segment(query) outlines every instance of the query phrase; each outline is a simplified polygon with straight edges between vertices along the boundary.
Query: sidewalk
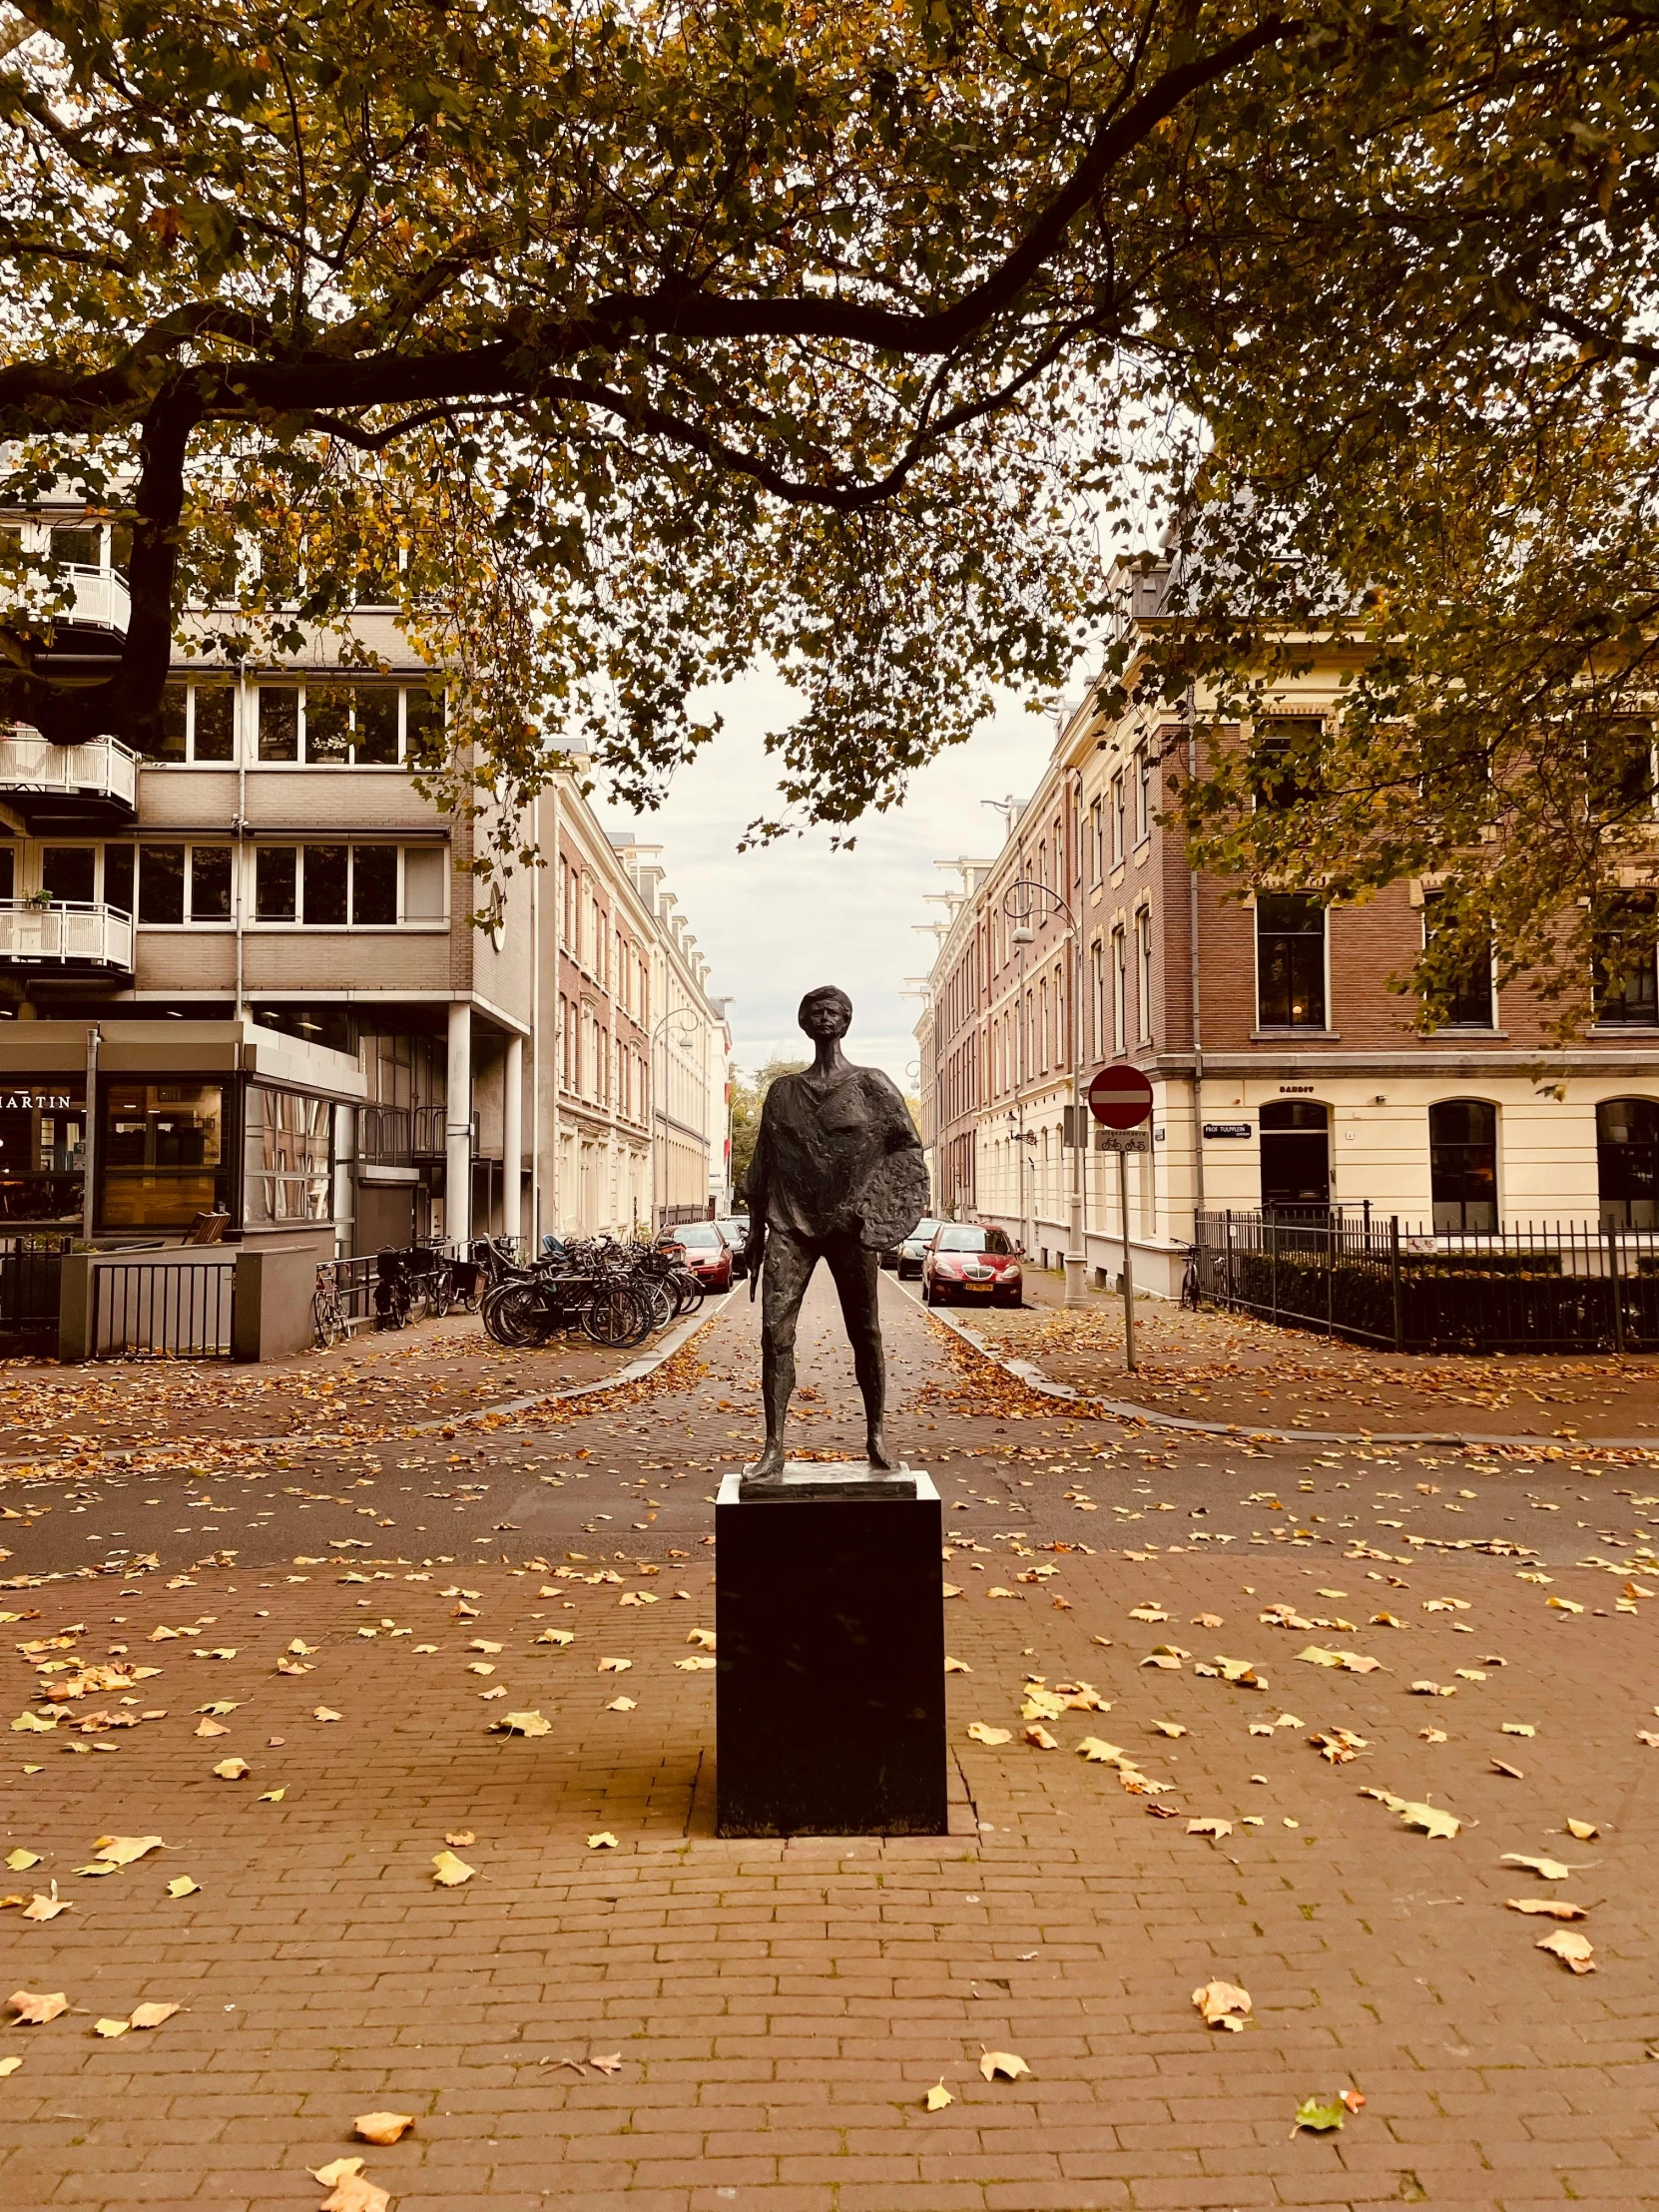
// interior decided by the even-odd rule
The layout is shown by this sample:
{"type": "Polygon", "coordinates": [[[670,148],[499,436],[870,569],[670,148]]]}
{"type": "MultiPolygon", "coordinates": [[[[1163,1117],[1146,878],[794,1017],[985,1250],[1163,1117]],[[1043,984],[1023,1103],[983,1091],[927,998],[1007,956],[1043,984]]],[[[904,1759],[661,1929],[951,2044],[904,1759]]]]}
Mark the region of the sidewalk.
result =
{"type": "Polygon", "coordinates": [[[457,1315],[392,1332],[358,1331],[347,1344],[266,1365],[244,1366],[222,1361],[131,1360],[65,1368],[44,1359],[0,1361],[0,1460],[93,1443],[110,1450],[185,1436],[207,1439],[276,1436],[320,1431],[356,1437],[478,1409],[516,1396],[602,1380],[652,1349],[613,1352],[594,1346],[577,1331],[536,1350],[504,1351],[486,1337],[477,1316],[457,1315]]]}
{"type": "MultiPolygon", "coordinates": [[[[544,1524],[505,1565],[293,1567],[273,1538],[269,1566],[10,1594],[14,1639],[66,1638],[12,1660],[13,1714],[49,1712],[35,1671],[44,1657],[156,1666],[134,1691],[64,1692],[55,1725],[4,1735],[11,1894],[69,1904],[53,1919],[0,1911],[0,1986],[68,1999],[57,2019],[1,2026],[0,2197],[10,2212],[310,2211],[327,2193],[308,2172],[354,2156],[406,2212],[1097,2212],[1431,2203],[1451,2212],[1659,2204],[1652,2149],[1659,2071],[1648,2056],[1659,1993],[1655,1720],[1646,1580],[1575,1561],[1598,1537],[1572,1525],[1578,1477],[1487,1473],[1460,1527],[1480,1538],[1529,1498],[1550,1509],[1517,1533],[1548,1544],[1543,1568],[1479,1550],[1404,1555],[1400,1496],[1437,1510],[1459,1478],[1356,1453],[1307,1462],[1291,1519],[1250,1542],[1266,1467],[1184,1474],[1145,1453],[1100,1465],[1106,1423],[1009,1421],[965,1395],[945,1343],[912,1307],[889,1322],[896,1427],[928,1451],[946,1497],[952,1834],[941,1839],[722,1842],[714,1833],[713,1675],[690,1631],[714,1628],[709,1477],[754,1434],[754,1320],[734,1306],[657,1399],[584,1420],[595,1468],[580,1500],[525,1473],[522,1499],[568,1515],[574,1545],[544,1524]],[[1242,2033],[1206,2028],[1191,1993],[1218,1979],[1250,1994],[1242,2033]],[[1349,2090],[1365,2101],[1326,2135],[1294,2126],[1298,2105],[1349,2090]],[[107,1837],[161,1840],[113,1876],[82,1875],[107,1837]],[[1589,1937],[1595,1972],[1577,1976],[1536,1944],[1561,1932],[1589,1937]],[[389,2109],[415,2121],[392,2147],[355,2139],[354,2116],[389,2109]],[[1230,1550],[1196,1540],[1248,1486],[1244,1526],[1230,1550]],[[642,1478],[673,1508],[655,1528],[624,1519],[642,1478]],[[145,2002],[184,2007],[155,2028],[99,2034],[145,2002]],[[1574,1929],[1507,1907],[1567,1899],[1589,1916],[1574,1929]],[[1378,1663],[1369,1673],[1303,1662],[1311,1642],[1378,1663]],[[1408,1823],[1428,1803],[1460,1825],[1438,1841],[1408,1823]],[[981,2057],[1001,2051],[1029,2070],[987,2080],[981,2057]],[[432,1864],[447,1849],[471,1875],[443,1888],[432,1864]],[[596,1503],[616,1512],[592,1542],[575,1532],[596,1503]],[[1558,1882],[1503,1857],[1565,1863],[1558,1882]]],[[[802,1328],[817,1443],[844,1448],[849,1376],[824,1294],[802,1328]]]]}
{"type": "Polygon", "coordinates": [[[1269,1427],[1416,1433],[1435,1430],[1582,1438],[1659,1435],[1659,1357],[1436,1356],[1384,1354],[1211,1309],[1195,1315],[1167,1301],[1142,1298],[1136,1303],[1137,1374],[1124,1372],[1122,1297],[1093,1291],[1086,1311],[1062,1311],[1063,1279],[1028,1270],[1026,1310],[948,1308],[1001,1356],[1032,1361],[1050,1378],[1086,1392],[1194,1419],[1269,1427]]]}

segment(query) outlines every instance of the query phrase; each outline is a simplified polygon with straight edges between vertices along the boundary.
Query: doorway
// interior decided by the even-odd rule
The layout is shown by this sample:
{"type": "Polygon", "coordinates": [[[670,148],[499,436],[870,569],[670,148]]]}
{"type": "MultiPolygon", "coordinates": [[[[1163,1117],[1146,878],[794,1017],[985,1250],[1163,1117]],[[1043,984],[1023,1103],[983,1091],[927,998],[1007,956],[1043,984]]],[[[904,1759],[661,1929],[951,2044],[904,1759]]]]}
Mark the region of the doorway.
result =
{"type": "Polygon", "coordinates": [[[1262,1201],[1263,1212],[1308,1216],[1329,1211],[1331,1186],[1328,1107],[1310,1100],[1283,1100],[1264,1104],[1260,1112],[1262,1201]]]}

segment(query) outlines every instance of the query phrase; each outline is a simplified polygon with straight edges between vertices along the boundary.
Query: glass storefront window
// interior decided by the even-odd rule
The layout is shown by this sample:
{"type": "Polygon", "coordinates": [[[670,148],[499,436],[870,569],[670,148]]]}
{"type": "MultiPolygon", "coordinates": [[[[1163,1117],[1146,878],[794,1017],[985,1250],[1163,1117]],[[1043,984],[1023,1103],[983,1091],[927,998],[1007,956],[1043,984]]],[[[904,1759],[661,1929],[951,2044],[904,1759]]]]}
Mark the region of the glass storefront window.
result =
{"type": "Polygon", "coordinates": [[[331,1107],[327,1101],[293,1092],[255,1087],[248,1092],[245,1134],[245,1218],[249,1225],[330,1221],[331,1107]]]}
{"type": "Polygon", "coordinates": [[[111,1082],[103,1100],[100,1223],[107,1228],[188,1228],[198,1212],[229,1210],[229,1177],[224,1144],[224,1092],[219,1084],[111,1082]]]}
{"type": "Polygon", "coordinates": [[[82,1206],[84,1157],[84,1082],[77,1080],[0,1084],[0,1222],[39,1222],[78,1219],[82,1206]]]}

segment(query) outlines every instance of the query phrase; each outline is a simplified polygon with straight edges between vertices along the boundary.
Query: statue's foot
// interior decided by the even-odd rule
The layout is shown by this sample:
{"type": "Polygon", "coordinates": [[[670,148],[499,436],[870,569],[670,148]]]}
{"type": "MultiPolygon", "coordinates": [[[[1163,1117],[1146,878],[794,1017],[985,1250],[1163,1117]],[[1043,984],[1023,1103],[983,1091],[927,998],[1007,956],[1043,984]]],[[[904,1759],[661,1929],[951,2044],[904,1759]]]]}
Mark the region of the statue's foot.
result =
{"type": "Polygon", "coordinates": [[[871,1426],[867,1433],[867,1458],[870,1468],[890,1470],[892,1463],[887,1451],[882,1431],[879,1426],[871,1426]]]}
{"type": "Polygon", "coordinates": [[[785,1455],[781,1439],[768,1442],[759,1459],[744,1471],[742,1479],[744,1483],[767,1482],[781,1482],[785,1467],[785,1455]]]}

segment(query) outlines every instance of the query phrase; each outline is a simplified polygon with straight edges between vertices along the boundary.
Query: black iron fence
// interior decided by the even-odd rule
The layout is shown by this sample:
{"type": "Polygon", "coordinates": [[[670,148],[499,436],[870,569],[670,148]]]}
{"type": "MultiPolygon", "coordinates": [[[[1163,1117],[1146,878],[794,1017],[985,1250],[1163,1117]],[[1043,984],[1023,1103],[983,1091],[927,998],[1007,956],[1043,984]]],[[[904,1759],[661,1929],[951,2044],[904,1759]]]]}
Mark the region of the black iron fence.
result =
{"type": "Polygon", "coordinates": [[[0,1350],[39,1352],[55,1349],[58,1334],[63,1256],[72,1248],[69,1235],[34,1235],[0,1237],[0,1350]]]}
{"type": "Polygon", "coordinates": [[[169,1261],[97,1262],[91,1271],[92,1301],[91,1357],[97,1359],[152,1355],[184,1359],[231,1358],[235,1297],[235,1260],[169,1261]]]}
{"type": "Polygon", "coordinates": [[[1274,1322],[1396,1351],[1659,1351],[1659,1231],[1560,1223],[1513,1225],[1494,1232],[1442,1232],[1366,1212],[1347,1214],[1335,1210],[1292,1214],[1233,1212],[1200,1215],[1197,1224],[1197,1263],[1200,1298],[1274,1322]]]}

